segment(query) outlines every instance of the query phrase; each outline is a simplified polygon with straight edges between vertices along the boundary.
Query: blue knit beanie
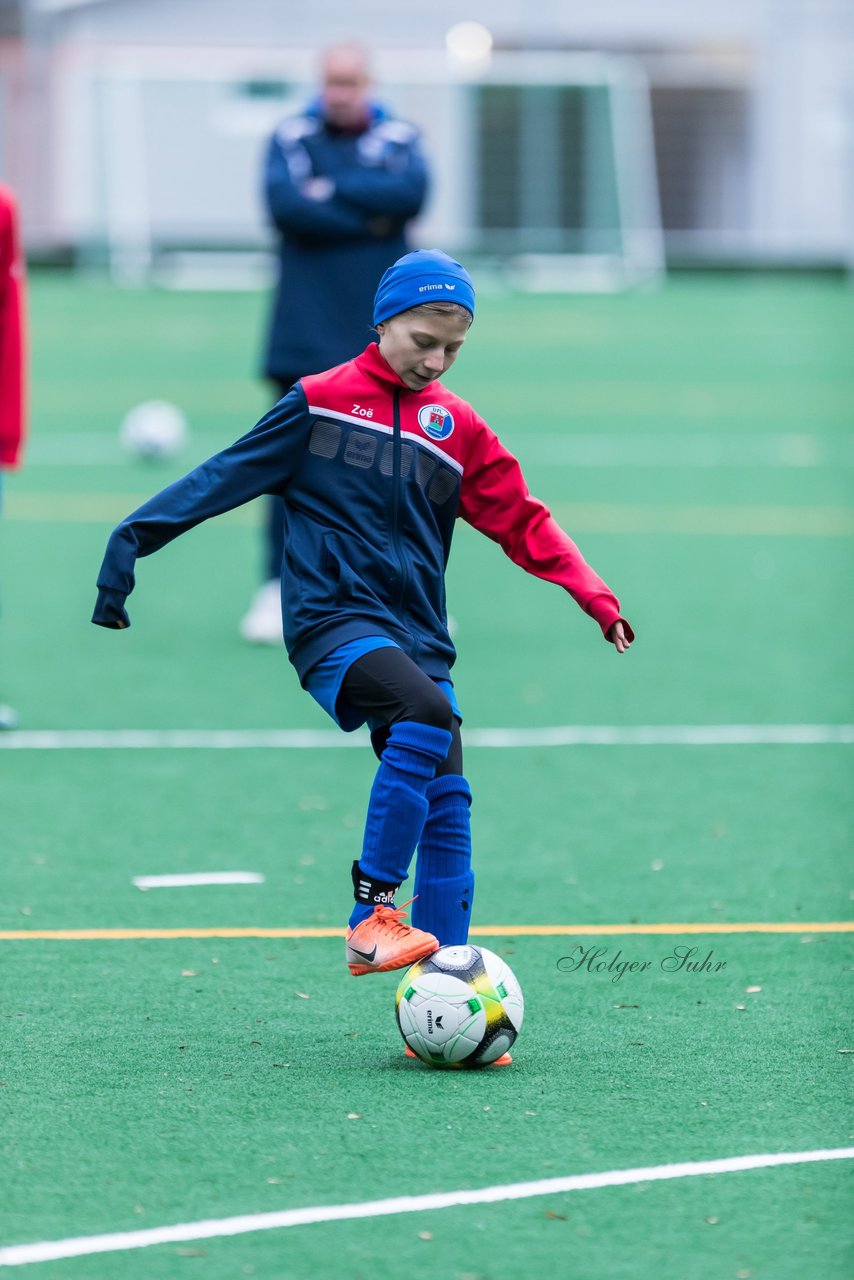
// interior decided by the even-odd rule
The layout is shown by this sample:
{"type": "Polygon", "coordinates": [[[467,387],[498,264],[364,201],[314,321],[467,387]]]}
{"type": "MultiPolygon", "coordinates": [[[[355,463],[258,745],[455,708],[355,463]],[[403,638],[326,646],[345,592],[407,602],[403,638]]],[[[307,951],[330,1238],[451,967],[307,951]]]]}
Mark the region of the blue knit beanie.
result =
{"type": "Polygon", "coordinates": [[[474,316],[475,304],[475,292],[471,278],[463,266],[441,251],[435,250],[417,250],[400,258],[384,273],[375,295],[373,320],[374,326],[404,311],[425,303],[442,301],[459,303],[474,316]]]}

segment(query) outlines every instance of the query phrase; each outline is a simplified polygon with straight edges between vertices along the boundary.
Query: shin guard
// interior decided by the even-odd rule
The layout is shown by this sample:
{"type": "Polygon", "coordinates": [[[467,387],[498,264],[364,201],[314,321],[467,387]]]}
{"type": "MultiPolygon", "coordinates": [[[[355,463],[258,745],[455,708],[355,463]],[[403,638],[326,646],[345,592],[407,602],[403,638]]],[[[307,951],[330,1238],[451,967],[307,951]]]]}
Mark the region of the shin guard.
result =
{"type": "MultiPolygon", "coordinates": [[[[358,865],[364,884],[381,884],[384,902],[408,875],[410,863],[427,817],[429,807],[425,794],[438,766],[445,758],[451,743],[451,734],[444,729],[411,721],[402,721],[393,726],[373,783],[368,809],[362,852],[358,865]]],[[[374,908],[359,893],[359,878],[354,869],[354,887],[357,905],[351,917],[351,926],[374,908]]]]}
{"type": "Polygon", "coordinates": [[[468,938],[475,879],[471,870],[470,789],[466,779],[458,775],[445,775],[430,782],[426,790],[429,813],[424,823],[418,848],[415,883],[415,900],[412,907],[412,922],[415,927],[434,934],[443,946],[464,944],[468,938]]]}

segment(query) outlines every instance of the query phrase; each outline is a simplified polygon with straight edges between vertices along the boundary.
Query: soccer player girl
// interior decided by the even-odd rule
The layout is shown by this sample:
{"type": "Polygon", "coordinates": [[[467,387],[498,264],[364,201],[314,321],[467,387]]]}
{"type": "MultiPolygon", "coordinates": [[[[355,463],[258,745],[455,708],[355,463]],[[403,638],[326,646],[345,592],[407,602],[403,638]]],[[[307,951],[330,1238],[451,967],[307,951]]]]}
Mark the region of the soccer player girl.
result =
{"type": "Polygon", "coordinates": [[[467,339],[475,310],[475,290],[467,270],[443,253],[433,250],[406,254],[384,273],[376,294],[373,319],[379,338],[355,359],[321,374],[304,377],[248,434],[157,495],[125,519],[111,534],[99,578],[94,623],[116,630],[130,625],[124,602],[134,586],[135,562],[201,522],[266,493],[285,499],[286,537],[282,582],[284,641],[302,684],[345,732],[367,723],[379,764],[370,794],[361,851],[352,865],[354,902],[346,938],[346,963],[354,976],[405,967],[439,947],[467,941],[474,884],[471,865],[470,788],[464,775],[459,708],[449,674],[456,655],[447,627],[444,578],[456,518],[462,518],[495,541],[525,571],[563,587],[599,627],[618,654],[627,651],[634,637],[616,598],[541,502],[530,495],[518,462],[471,406],[440,383],[467,339]],[[411,925],[394,901],[417,850],[411,925]]]}

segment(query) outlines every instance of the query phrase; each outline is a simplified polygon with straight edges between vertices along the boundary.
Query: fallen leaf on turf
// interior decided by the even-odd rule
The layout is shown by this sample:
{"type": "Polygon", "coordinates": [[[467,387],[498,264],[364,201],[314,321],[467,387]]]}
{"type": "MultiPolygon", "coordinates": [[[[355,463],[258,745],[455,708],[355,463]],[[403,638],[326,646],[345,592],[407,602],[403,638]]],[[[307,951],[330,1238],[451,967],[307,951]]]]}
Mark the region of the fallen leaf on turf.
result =
{"type": "Polygon", "coordinates": [[[182,971],[182,976],[198,976],[198,971],[186,969],[182,971]]]}
{"type": "Polygon", "coordinates": [[[566,1215],[563,1215],[550,1210],[546,1210],[544,1214],[546,1218],[554,1220],[567,1221],[566,1215]]]}
{"type": "Polygon", "coordinates": [[[745,992],[749,994],[759,993],[762,989],[761,986],[756,985],[752,986],[745,987],[745,992]]]}
{"type": "Polygon", "coordinates": [[[705,1221],[710,1225],[717,1225],[719,1221],[718,1217],[706,1217],[705,1221]]]}
{"type": "Polygon", "coordinates": [[[178,1248],[176,1252],[178,1256],[187,1257],[206,1257],[207,1255],[206,1251],[198,1248],[178,1248]]]}
{"type": "Polygon", "coordinates": [[[432,1241],[433,1237],[432,1233],[427,1231],[422,1231],[417,1234],[421,1240],[428,1241],[432,1241]]]}
{"type": "Polygon", "coordinates": [[[743,1011],[746,1009],[746,1005],[742,1004],[738,1004],[734,1007],[738,1010],[743,1011]]]}
{"type": "Polygon", "coordinates": [[[295,994],[300,998],[307,999],[311,998],[309,994],[307,993],[297,991],[295,994]]]}
{"type": "Polygon", "coordinates": [[[346,1118],[353,1120],[362,1118],[361,1114],[357,1113],[348,1113],[346,1118]]]}

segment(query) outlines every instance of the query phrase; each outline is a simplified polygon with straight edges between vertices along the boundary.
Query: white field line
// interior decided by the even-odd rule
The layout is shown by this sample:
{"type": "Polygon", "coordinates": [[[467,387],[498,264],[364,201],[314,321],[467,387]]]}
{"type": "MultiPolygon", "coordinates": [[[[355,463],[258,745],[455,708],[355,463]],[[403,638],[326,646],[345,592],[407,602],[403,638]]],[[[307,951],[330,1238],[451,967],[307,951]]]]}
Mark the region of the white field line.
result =
{"type": "Polygon", "coordinates": [[[783,1166],[854,1158],[854,1147],[804,1152],[750,1155],[705,1161],[687,1162],[553,1178],[543,1180],[347,1204],[320,1206],[247,1215],[122,1232],[0,1247],[0,1265],[11,1266],[181,1242],[209,1239],[334,1221],[353,1220],[508,1201],[585,1190],[783,1166]]]}
{"type": "Polygon", "coordinates": [[[204,872],[181,874],[148,875],[134,877],[131,883],[143,890],[154,888],[170,888],[209,885],[261,884],[265,882],[265,876],[260,873],[243,871],[233,871],[229,872],[204,872]]]}
{"type": "Polygon", "coordinates": [[[560,726],[531,729],[479,729],[464,733],[465,745],[494,748],[572,746],[576,745],[605,746],[636,746],[683,745],[687,746],[744,745],[806,745],[854,742],[854,725],[826,725],[803,724],[795,725],[614,726],[560,726]]]}
{"type": "MultiPolygon", "coordinates": [[[[623,726],[569,725],[534,728],[463,729],[464,745],[469,748],[507,749],[576,746],[689,746],[826,745],[854,743],[854,724],[728,725],[623,726]]],[[[335,730],[42,730],[1,732],[0,749],[20,750],[87,749],[343,749],[364,746],[369,740],[364,732],[345,734],[335,730]]]]}
{"type": "MultiPolygon", "coordinates": [[[[615,434],[606,432],[557,434],[525,433],[515,437],[516,450],[523,464],[601,468],[728,468],[733,467],[812,468],[854,465],[854,438],[830,438],[803,431],[780,434],[686,434],[670,433],[615,434]]],[[[91,432],[44,434],[29,441],[27,466],[131,466],[137,463],[122,449],[117,430],[115,434],[91,432]]],[[[212,453],[230,443],[220,435],[199,431],[191,437],[195,452],[212,453]]],[[[335,415],[365,425],[378,425],[344,414],[335,415]]]]}
{"type": "Polygon", "coordinates": [[[808,433],[734,435],[724,434],[615,434],[603,432],[598,434],[521,434],[515,437],[518,455],[523,463],[576,467],[698,468],[759,467],[806,468],[848,466],[854,464],[854,438],[828,439],[808,433]]]}
{"type": "Polygon", "coordinates": [[[56,749],[243,749],[266,748],[289,749],[342,748],[363,746],[370,741],[365,733],[347,735],[335,730],[37,730],[33,731],[14,731],[0,733],[0,748],[45,750],[56,749]]]}

